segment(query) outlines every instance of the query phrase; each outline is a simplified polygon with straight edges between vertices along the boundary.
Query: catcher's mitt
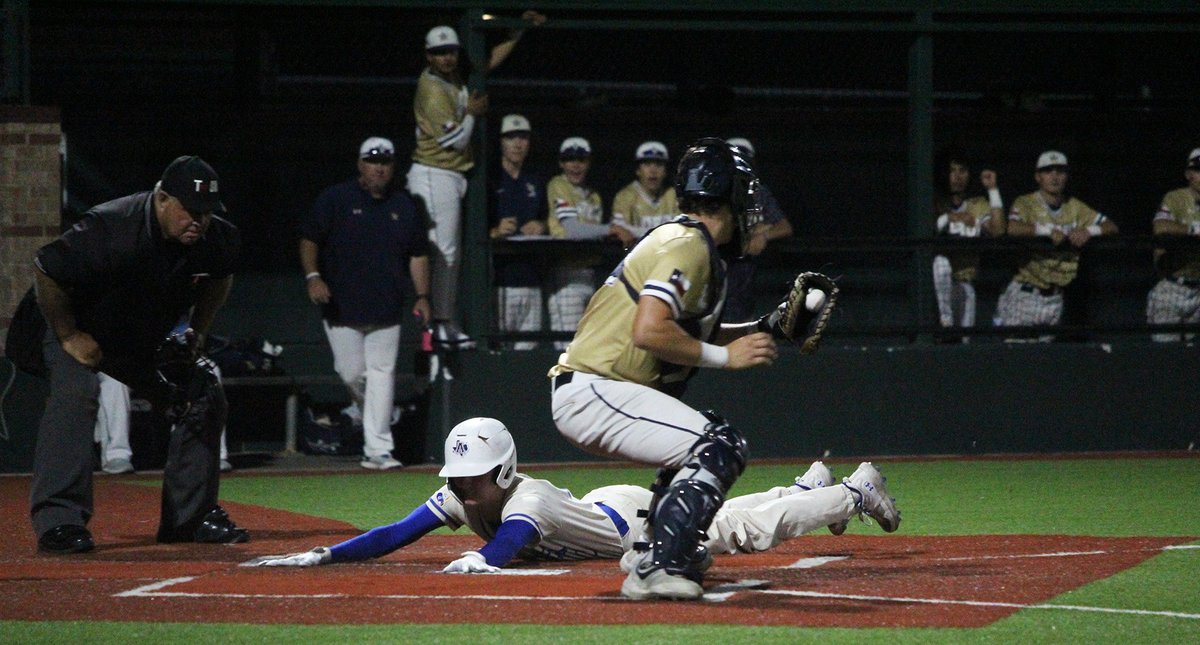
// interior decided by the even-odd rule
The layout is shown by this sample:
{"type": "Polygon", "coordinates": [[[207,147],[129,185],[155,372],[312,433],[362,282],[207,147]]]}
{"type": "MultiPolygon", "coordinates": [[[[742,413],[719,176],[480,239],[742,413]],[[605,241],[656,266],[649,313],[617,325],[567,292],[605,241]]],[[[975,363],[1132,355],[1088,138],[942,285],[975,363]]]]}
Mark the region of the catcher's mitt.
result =
{"type": "Polygon", "coordinates": [[[817,272],[803,272],[796,277],[789,293],[784,297],[775,310],[758,320],[758,329],[772,333],[775,338],[788,340],[798,345],[802,354],[809,354],[815,352],[836,302],[839,290],[835,282],[827,276],[817,272]],[[814,294],[821,292],[823,297],[814,294]]]}

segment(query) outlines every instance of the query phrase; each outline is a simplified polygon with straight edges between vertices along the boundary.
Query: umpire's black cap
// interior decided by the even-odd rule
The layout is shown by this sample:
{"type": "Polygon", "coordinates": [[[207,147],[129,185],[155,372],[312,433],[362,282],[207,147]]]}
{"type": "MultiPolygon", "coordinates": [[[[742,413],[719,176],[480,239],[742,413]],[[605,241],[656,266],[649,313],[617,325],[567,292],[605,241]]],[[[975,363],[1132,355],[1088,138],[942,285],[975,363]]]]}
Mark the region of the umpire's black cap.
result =
{"type": "Polygon", "coordinates": [[[211,166],[197,156],[180,156],[170,163],[163,173],[160,184],[161,190],[178,199],[189,212],[201,214],[215,212],[219,213],[224,212],[225,208],[220,199],[218,176],[211,166]]]}

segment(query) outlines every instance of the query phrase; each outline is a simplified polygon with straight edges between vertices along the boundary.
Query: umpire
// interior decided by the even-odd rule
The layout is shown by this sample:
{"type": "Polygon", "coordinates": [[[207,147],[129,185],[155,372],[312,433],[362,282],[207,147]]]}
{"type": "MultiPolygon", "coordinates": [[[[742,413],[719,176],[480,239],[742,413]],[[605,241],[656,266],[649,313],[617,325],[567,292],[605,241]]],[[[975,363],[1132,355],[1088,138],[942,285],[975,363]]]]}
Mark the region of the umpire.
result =
{"type": "Polygon", "coordinates": [[[92,436],[97,410],[99,370],[169,406],[167,415],[173,422],[164,474],[158,542],[234,543],[249,540],[248,531],[238,528],[218,505],[219,437],[228,411],[224,395],[208,361],[198,356],[208,327],[229,293],[240,240],[237,228],[214,213],[224,213],[216,172],[198,156],[180,156],[167,167],[153,191],[136,193],[93,207],[78,224],[38,251],[35,258],[37,299],[49,327],[43,339],[43,353],[50,380],[49,398],[39,428],[33,466],[31,516],[41,552],[56,554],[89,552],[95,545],[86,526],[93,513],[92,436]],[[163,342],[178,322],[189,318],[195,333],[178,342],[163,342]]]}

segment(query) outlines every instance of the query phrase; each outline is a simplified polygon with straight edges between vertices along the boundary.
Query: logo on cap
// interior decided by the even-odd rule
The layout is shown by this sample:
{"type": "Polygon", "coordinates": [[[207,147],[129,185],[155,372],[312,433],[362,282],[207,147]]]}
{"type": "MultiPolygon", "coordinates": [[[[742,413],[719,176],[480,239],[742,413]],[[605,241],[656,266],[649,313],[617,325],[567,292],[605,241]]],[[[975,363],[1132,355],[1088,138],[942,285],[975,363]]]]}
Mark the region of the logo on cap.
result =
{"type": "Polygon", "coordinates": [[[1036,169],[1040,170],[1051,167],[1064,167],[1068,166],[1067,158],[1062,152],[1051,150],[1041,154],[1038,159],[1036,169]]]}

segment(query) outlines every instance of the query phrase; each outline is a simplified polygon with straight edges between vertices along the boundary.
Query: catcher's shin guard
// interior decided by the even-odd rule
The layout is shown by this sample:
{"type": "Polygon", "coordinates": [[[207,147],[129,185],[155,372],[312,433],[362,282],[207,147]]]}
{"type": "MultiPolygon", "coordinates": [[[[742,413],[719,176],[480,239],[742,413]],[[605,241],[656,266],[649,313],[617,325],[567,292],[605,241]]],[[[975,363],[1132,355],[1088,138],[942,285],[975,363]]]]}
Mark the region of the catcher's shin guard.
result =
{"type": "Polygon", "coordinates": [[[700,544],[717,511],[724,502],[726,493],[744,470],[748,451],[744,437],[721,417],[712,412],[703,412],[710,422],[705,429],[705,434],[695,445],[689,462],[677,473],[651,516],[654,535],[651,545],[650,569],[663,568],[673,575],[685,575],[698,581],[703,572],[702,562],[708,559],[700,544]]]}

